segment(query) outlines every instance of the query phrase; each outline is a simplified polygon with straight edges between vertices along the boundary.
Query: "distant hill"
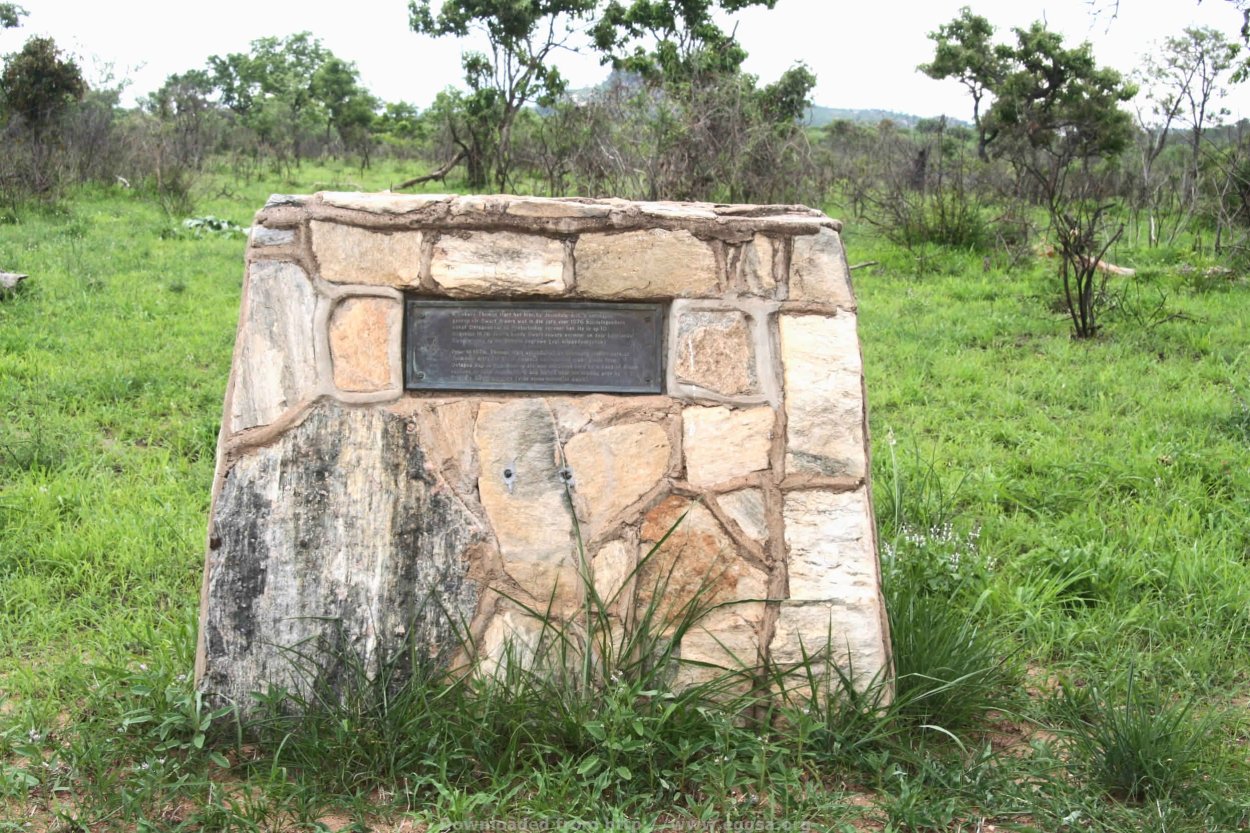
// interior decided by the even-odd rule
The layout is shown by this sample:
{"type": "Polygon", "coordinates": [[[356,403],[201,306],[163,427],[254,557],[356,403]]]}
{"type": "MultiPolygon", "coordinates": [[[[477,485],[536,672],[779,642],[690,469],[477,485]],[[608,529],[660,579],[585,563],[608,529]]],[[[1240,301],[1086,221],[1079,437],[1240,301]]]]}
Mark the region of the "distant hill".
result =
{"type": "MultiPolygon", "coordinates": [[[[838,120],[875,124],[887,119],[901,126],[913,127],[923,118],[915,115],[882,109],[848,109],[813,106],[808,109],[807,125],[815,127],[822,127],[833,121],[838,120]]],[[[967,125],[961,120],[947,117],[948,124],[967,125]]]]}

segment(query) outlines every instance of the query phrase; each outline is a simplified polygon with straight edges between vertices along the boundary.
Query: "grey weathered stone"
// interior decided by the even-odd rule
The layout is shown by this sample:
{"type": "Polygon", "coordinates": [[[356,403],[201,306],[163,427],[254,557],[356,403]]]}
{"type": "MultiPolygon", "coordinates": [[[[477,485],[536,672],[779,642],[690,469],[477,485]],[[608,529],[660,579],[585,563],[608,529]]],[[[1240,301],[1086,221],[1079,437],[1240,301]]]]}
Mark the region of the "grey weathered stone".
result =
{"type": "Polygon", "coordinates": [[[765,544],[769,535],[763,491],[754,487],[717,496],[717,501],[721,508],[738,526],[748,538],[760,544],[765,544]]]}
{"type": "Polygon", "coordinates": [[[294,229],[273,229],[258,225],[251,228],[251,246],[256,247],[264,247],[281,246],[293,244],[296,238],[296,233],[294,229]]]}
{"type": "Polygon", "coordinates": [[[328,282],[402,287],[418,284],[421,259],[422,232],[401,230],[387,232],[315,220],[310,223],[313,250],[320,268],[320,276],[328,282]]]}
{"type": "Polygon", "coordinates": [[[730,397],[757,394],[760,388],[750,319],[740,311],[676,310],[675,376],[679,381],[730,397]]]}
{"type": "Polygon", "coordinates": [[[775,413],[769,406],[734,409],[723,406],[702,407],[690,406],[683,411],[683,448],[685,456],[687,480],[696,487],[710,487],[768,468],[775,413]]]}
{"type": "Polygon", "coordinates": [[[836,601],[845,605],[876,604],[878,592],[878,565],[872,537],[873,519],[864,488],[851,492],[834,492],[819,490],[789,492],[785,495],[783,512],[784,517],[790,599],[808,601],[836,601]]]}
{"type": "Polygon", "coordinates": [[[342,668],[334,665],[336,655],[354,654],[370,668],[408,643],[433,658],[449,656],[460,649],[454,625],[473,617],[480,589],[468,574],[472,550],[486,541],[488,533],[454,495],[437,488],[416,434],[406,430],[406,420],[382,410],[351,409],[323,402],[277,441],[240,459],[228,471],[213,510],[207,572],[202,689],[238,704],[245,713],[256,706],[250,695],[275,682],[306,691],[311,681],[297,670],[295,650],[331,663],[329,683],[342,668]]]}
{"type": "Polygon", "coordinates": [[[305,273],[295,264],[279,261],[255,261],[249,267],[233,374],[233,385],[230,402],[229,431],[235,432],[269,423],[313,394],[319,385],[315,351],[314,322],[317,301],[315,292],[305,273]]]}
{"type": "Polygon", "coordinates": [[[27,274],[0,271],[0,293],[15,291],[20,283],[29,278],[27,274]]]}
{"type": "Polygon", "coordinates": [[[790,269],[789,296],[791,300],[823,302],[851,309],[855,303],[840,235],[832,229],[822,228],[817,234],[794,237],[790,269]]]}
{"type": "Polygon", "coordinates": [[[438,286],[453,295],[526,294],[554,295],[564,292],[564,244],[553,238],[509,232],[468,232],[457,235],[442,235],[434,245],[430,276],[438,286]]]}
{"type": "Polygon", "coordinates": [[[646,298],[709,297],[717,293],[719,282],[718,266],[711,247],[685,230],[650,229],[616,234],[584,234],[578,239],[575,249],[577,289],[584,295],[601,298],[646,298]]]}
{"type": "Polygon", "coordinates": [[[866,459],[861,361],[854,314],[840,311],[836,316],[784,315],[779,320],[787,425],[786,473],[860,478],[866,475],[866,459]]]}

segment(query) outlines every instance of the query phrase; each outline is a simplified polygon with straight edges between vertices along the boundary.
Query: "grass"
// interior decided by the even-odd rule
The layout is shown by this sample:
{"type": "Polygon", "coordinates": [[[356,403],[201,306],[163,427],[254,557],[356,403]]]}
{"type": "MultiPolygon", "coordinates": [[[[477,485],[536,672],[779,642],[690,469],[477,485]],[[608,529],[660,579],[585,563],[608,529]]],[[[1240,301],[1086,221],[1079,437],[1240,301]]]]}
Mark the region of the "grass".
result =
{"type": "MultiPolygon", "coordinates": [[[[270,723],[248,735],[195,699],[189,680],[212,458],[239,301],[243,241],[212,229],[197,235],[141,193],[103,187],[79,192],[56,207],[27,206],[0,228],[0,267],[32,274],[27,290],[0,302],[0,831],[416,829],[484,819],[558,820],[587,829],[636,829],[772,821],[835,830],[1166,830],[1244,829],[1250,819],[1245,694],[1250,642],[1250,291],[1244,278],[1197,279],[1184,250],[1113,252],[1111,260],[1139,267],[1138,294],[1186,317],[1153,323],[1130,310],[1109,314],[1105,337],[1085,344],[1070,339],[1047,262],[983,267],[980,255],[940,250],[918,277],[913,260],[848,223],[851,260],[881,262],[856,273],[874,442],[874,484],[900,672],[892,700],[884,687],[844,697],[836,679],[793,669],[787,684],[804,693],[747,722],[722,698],[671,698],[654,678],[631,676],[553,688],[518,667],[479,685],[424,675],[361,682],[352,705],[285,701],[270,723]]],[[[238,182],[223,172],[205,180],[194,213],[245,226],[269,192],[384,187],[407,172],[307,166],[288,180],[238,182]]]]}

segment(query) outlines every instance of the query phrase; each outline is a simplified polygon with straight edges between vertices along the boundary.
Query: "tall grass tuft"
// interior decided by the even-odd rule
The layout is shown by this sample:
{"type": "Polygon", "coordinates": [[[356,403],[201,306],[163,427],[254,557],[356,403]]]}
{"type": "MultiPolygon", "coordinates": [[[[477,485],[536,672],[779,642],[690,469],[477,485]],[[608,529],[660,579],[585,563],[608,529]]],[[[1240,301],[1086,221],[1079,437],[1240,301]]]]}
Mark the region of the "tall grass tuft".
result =
{"type": "Polygon", "coordinates": [[[1217,722],[1209,716],[1196,720],[1192,717],[1193,700],[1179,702],[1170,700],[1157,691],[1145,691],[1138,685],[1134,667],[1130,665],[1123,699],[1114,698],[1094,687],[1078,688],[1064,682],[1059,697],[1059,712],[1068,730],[1072,767],[1098,784],[1112,796],[1130,800],[1157,798],[1182,790],[1198,776],[1202,763],[1209,758],[1216,742],[1217,722]]]}

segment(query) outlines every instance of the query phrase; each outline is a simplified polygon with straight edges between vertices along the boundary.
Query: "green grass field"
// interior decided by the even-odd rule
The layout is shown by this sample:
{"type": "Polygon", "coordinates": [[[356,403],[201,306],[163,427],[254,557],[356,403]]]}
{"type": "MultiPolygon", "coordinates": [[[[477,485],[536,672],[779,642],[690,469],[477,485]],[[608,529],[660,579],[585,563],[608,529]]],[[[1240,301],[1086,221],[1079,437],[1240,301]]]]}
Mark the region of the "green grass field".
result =
{"type": "MultiPolygon", "coordinates": [[[[25,290],[0,302],[0,831],[442,829],[474,819],[523,819],[585,829],[750,829],[985,830],[1230,831],[1250,826],[1246,685],[1250,668],[1250,284],[1238,274],[1210,276],[1183,251],[1118,249],[1111,258],[1139,271],[1112,284],[1125,298],[1098,341],[1072,341],[1048,260],[1009,267],[977,254],[943,253],[937,269],[918,277],[912,259],[849,223],[845,237],[852,262],[880,261],[855,273],[873,434],[874,482],[901,678],[895,704],[831,702],[760,725],[739,721],[710,702],[676,699],[618,686],[564,711],[561,692],[474,691],[436,702],[419,692],[386,713],[317,714],[241,735],[226,716],[216,722],[191,691],[190,674],[213,455],[236,321],[245,242],[241,236],[194,235],[145,195],[118,188],[79,191],[57,206],[28,206],[0,219],[0,268],[32,274],[25,290]],[[395,737],[427,745],[396,764],[395,737]],[[1151,310],[1161,296],[1174,318],[1151,324],[1151,310]]],[[[202,184],[195,211],[246,226],[269,192],[385,188],[408,172],[304,167],[293,181],[239,183],[223,173],[202,184]]]]}

